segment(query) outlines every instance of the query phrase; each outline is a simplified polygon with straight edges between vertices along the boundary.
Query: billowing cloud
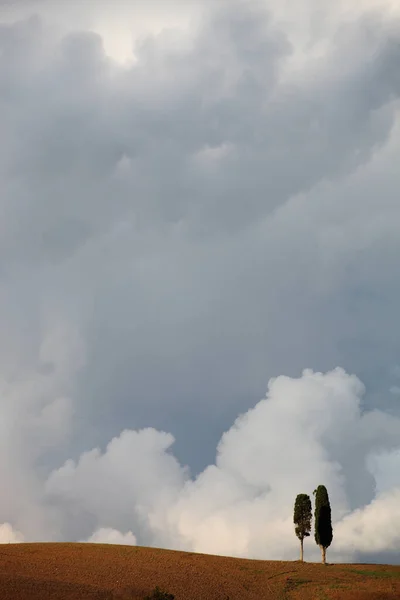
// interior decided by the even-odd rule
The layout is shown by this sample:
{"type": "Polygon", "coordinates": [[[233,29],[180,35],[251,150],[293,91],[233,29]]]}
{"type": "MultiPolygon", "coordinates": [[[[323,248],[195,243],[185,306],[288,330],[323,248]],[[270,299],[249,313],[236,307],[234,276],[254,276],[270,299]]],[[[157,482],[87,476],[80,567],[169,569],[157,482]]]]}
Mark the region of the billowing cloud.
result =
{"type": "Polygon", "coordinates": [[[57,456],[66,447],[72,434],[74,381],[79,369],[84,363],[84,353],[78,332],[66,323],[48,317],[43,329],[43,338],[31,369],[22,369],[18,372],[3,374],[0,380],[2,409],[1,420],[1,447],[0,460],[3,490],[0,500],[0,510],[3,518],[9,521],[28,538],[52,537],[57,535],[52,510],[44,508],[42,501],[41,463],[51,464],[51,457],[53,453],[57,456]]]}
{"type": "Polygon", "coordinates": [[[338,550],[342,549],[372,555],[382,552],[397,552],[397,557],[400,540],[400,512],[399,508],[400,486],[387,492],[383,492],[368,505],[358,509],[344,518],[338,525],[335,537],[335,545],[338,550]]]}
{"type": "MultiPolygon", "coordinates": [[[[338,554],[363,552],[375,530],[374,517],[398,490],[399,381],[399,202],[399,15],[390,1],[364,0],[350,9],[344,1],[331,5],[302,0],[294,12],[278,1],[192,2],[136,2],[133,10],[118,0],[111,19],[107,2],[67,4],[63,2],[0,2],[0,332],[0,408],[2,488],[0,518],[29,539],[88,539],[97,531],[131,532],[140,542],[244,555],[292,556],[297,551],[290,526],[293,495],[325,481],[331,491],[338,531],[338,554]],[[115,61],[132,43],[133,63],[115,61]],[[267,399],[250,410],[272,376],[267,399]]],[[[388,531],[374,547],[376,561],[394,546],[388,531]]]]}
{"type": "Polygon", "coordinates": [[[116,530],[109,528],[101,528],[96,531],[88,538],[87,542],[92,543],[127,545],[136,545],[136,539],[132,532],[122,533],[116,530]]]}
{"type": "MultiPolygon", "coordinates": [[[[400,420],[379,411],[362,412],[363,384],[356,378],[338,369],[325,374],[304,371],[302,378],[279,377],[270,381],[267,397],[238,419],[220,440],[215,461],[193,480],[170,453],[173,437],[154,430],[126,431],[108,445],[104,453],[94,450],[81,456],[77,462],[69,461],[51,475],[47,483],[47,493],[75,505],[75,519],[88,514],[94,517],[95,526],[105,522],[110,527],[123,529],[133,524],[141,542],[200,552],[256,557],[287,558],[297,555],[297,543],[293,531],[292,515],[294,499],[299,492],[311,493],[321,481],[328,487],[332,504],[335,535],[333,554],[338,561],[364,550],[372,553],[395,548],[400,534],[400,522],[396,503],[399,489],[376,495],[373,475],[368,458],[374,453],[400,448],[400,420]],[[355,485],[363,490],[365,505],[361,505],[355,494],[355,485]]],[[[319,550],[313,546],[309,549],[312,557],[319,550]]]]}
{"type": "Polygon", "coordinates": [[[21,533],[14,530],[9,523],[4,523],[0,525],[0,544],[17,543],[23,543],[24,539],[21,533]]]}

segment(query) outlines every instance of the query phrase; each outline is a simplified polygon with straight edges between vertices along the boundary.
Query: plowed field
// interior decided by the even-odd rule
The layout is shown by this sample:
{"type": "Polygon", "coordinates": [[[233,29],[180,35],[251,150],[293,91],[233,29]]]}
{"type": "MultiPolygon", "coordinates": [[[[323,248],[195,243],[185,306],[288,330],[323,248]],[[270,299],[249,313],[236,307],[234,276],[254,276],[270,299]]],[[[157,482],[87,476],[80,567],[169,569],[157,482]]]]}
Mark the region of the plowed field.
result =
{"type": "Polygon", "coordinates": [[[141,600],[157,586],[175,595],[175,600],[306,600],[390,600],[400,599],[400,566],[340,564],[324,566],[320,564],[276,561],[247,560],[137,547],[89,544],[21,544],[0,546],[0,600],[141,600]]]}

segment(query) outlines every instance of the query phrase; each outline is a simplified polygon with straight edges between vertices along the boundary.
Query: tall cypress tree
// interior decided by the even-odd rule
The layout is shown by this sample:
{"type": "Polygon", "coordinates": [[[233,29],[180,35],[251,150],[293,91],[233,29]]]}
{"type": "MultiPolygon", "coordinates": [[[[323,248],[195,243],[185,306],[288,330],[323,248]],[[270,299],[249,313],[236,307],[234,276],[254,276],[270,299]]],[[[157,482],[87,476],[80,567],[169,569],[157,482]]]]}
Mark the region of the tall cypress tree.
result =
{"type": "Polygon", "coordinates": [[[331,519],[331,510],[328,493],[326,487],[320,484],[317,489],[313,492],[315,496],[315,538],[316,544],[321,548],[322,560],[323,564],[326,564],[326,550],[331,544],[333,537],[333,533],[331,519]]]}
{"type": "Polygon", "coordinates": [[[295,526],[295,532],[300,541],[300,560],[303,561],[303,544],[304,538],[310,536],[312,515],[312,509],[310,497],[306,494],[299,494],[296,498],[294,508],[294,515],[293,519],[295,526]]]}

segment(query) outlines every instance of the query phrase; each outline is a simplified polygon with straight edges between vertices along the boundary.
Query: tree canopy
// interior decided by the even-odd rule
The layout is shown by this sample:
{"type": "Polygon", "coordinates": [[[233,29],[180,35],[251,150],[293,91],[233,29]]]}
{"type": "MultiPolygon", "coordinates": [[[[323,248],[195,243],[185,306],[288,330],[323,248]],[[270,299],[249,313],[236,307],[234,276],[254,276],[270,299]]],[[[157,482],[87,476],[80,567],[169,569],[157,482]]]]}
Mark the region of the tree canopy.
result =
{"type": "Polygon", "coordinates": [[[317,544],[321,549],[323,561],[325,564],[326,550],[331,544],[333,538],[333,534],[331,518],[331,509],[328,492],[324,485],[319,485],[315,491],[314,489],[315,501],[315,540],[317,544]]]}
{"type": "Polygon", "coordinates": [[[301,543],[301,549],[300,560],[303,561],[303,542],[304,538],[310,536],[312,515],[312,507],[310,497],[306,494],[300,494],[296,497],[294,509],[294,516],[293,518],[295,526],[295,532],[301,543]]]}

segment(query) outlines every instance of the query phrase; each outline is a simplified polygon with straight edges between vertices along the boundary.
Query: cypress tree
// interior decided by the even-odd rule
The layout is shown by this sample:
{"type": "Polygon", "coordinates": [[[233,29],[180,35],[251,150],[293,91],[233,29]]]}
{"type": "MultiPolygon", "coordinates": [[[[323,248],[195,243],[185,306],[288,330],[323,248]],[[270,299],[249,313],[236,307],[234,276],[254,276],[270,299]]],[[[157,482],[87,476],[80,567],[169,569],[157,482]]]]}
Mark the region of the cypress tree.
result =
{"type": "Polygon", "coordinates": [[[310,536],[312,515],[312,509],[310,497],[306,494],[299,494],[296,498],[294,508],[294,515],[293,519],[295,526],[295,532],[300,541],[300,561],[303,561],[303,544],[304,538],[310,536]]]}
{"type": "Polygon", "coordinates": [[[321,548],[322,560],[323,564],[326,564],[326,550],[331,544],[333,537],[331,518],[331,510],[328,493],[326,487],[320,484],[317,489],[313,492],[315,496],[315,538],[316,544],[321,548]]]}

